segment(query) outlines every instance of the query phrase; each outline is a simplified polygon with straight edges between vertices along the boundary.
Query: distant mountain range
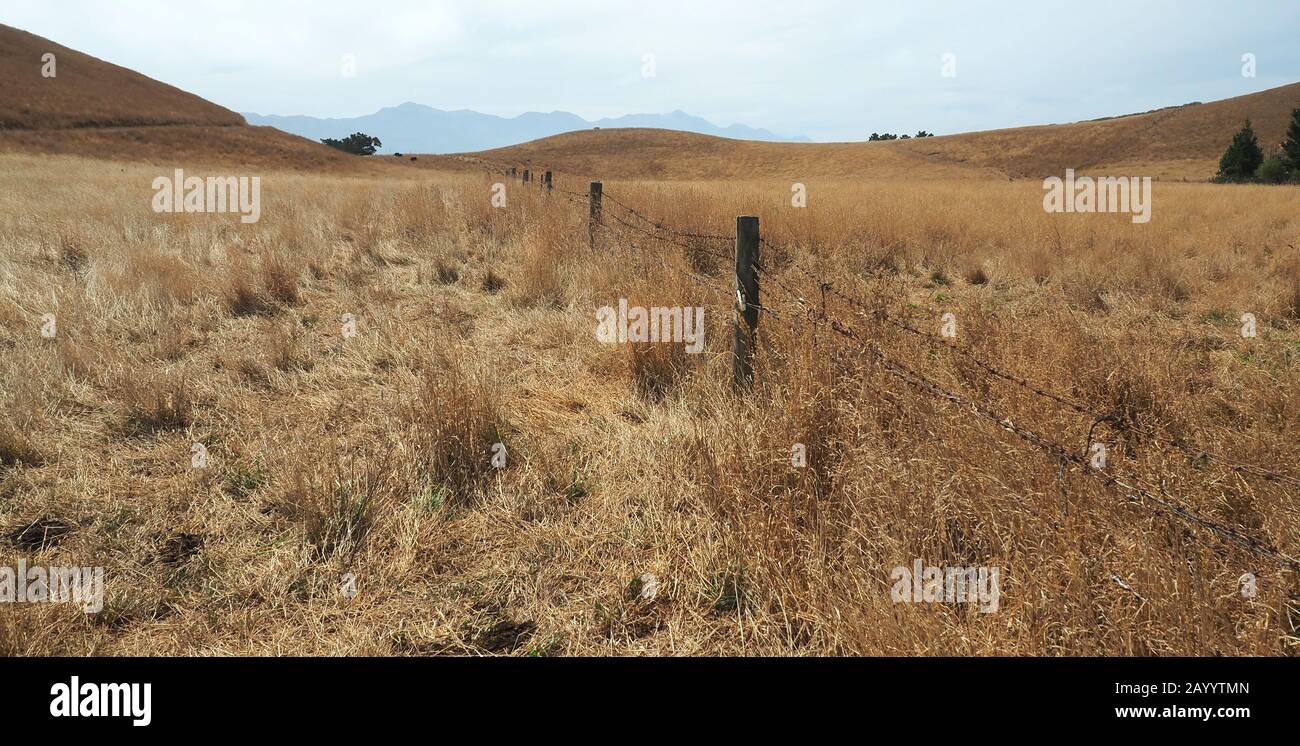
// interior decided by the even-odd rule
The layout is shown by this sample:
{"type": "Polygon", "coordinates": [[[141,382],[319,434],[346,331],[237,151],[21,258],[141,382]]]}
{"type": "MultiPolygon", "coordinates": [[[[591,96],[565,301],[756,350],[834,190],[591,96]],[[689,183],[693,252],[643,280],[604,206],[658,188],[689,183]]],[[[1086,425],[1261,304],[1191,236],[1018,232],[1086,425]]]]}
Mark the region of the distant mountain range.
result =
{"type": "Polygon", "coordinates": [[[569,112],[558,111],[547,113],[531,112],[508,118],[466,110],[447,111],[409,102],[384,108],[373,114],[349,118],[323,118],[242,113],[249,124],[269,126],[314,140],[344,137],[355,132],[362,132],[380,138],[384,146],[379,152],[445,153],[470,152],[508,146],[566,132],[595,128],[645,127],[677,130],[744,140],[788,142],[811,142],[807,137],[783,137],[766,130],[739,124],[721,127],[679,110],[668,114],[635,114],[589,121],[569,112]]]}

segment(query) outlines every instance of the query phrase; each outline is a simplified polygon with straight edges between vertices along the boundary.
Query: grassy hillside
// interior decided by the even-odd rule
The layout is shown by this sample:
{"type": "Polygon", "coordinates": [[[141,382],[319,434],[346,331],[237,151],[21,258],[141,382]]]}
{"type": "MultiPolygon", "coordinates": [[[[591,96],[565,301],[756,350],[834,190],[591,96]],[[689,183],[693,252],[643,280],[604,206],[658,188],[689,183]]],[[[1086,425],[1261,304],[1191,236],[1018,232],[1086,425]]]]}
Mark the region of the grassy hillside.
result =
{"type": "Polygon", "coordinates": [[[169,168],[174,166],[228,168],[312,172],[363,173],[388,173],[407,164],[388,162],[394,159],[364,158],[350,155],[270,127],[172,125],[149,127],[94,127],[53,130],[0,130],[0,152],[74,156],[114,162],[138,162],[169,168]]]}
{"type": "Polygon", "coordinates": [[[1040,177],[1063,172],[1065,168],[1144,175],[1173,180],[1205,180],[1214,175],[1220,154],[1244,119],[1251,118],[1262,145],[1271,150],[1282,139],[1291,109],[1300,106],[1300,83],[1206,104],[1196,104],[1098,121],[997,130],[906,141],[806,144],[747,142],[665,130],[609,129],[576,132],[476,154],[487,159],[528,164],[615,178],[679,179],[724,179],[885,178],[1040,177]]]}
{"type": "Polygon", "coordinates": [[[54,129],[76,127],[117,127],[171,125],[244,126],[242,116],[199,97],[127,69],[68,48],[49,40],[12,27],[0,25],[0,78],[5,81],[0,109],[0,129],[54,129]],[[47,78],[42,75],[42,55],[53,53],[56,59],[56,76],[47,78]]]}
{"type": "Polygon", "coordinates": [[[722,178],[761,179],[840,178],[897,178],[901,177],[954,178],[998,176],[995,170],[939,160],[921,152],[889,147],[889,143],[838,143],[818,144],[742,141],[668,130],[632,128],[591,130],[568,133],[515,146],[472,154],[488,160],[529,164],[568,172],[599,175],[605,178],[699,180],[722,178]]]}
{"type": "Polygon", "coordinates": [[[1269,153],[1283,138],[1291,110],[1300,106],[1300,82],[1261,92],[1208,103],[1173,107],[1147,113],[1095,121],[978,132],[916,141],[885,143],[896,148],[946,161],[994,168],[1016,177],[1038,177],[1061,173],[1065,168],[1150,175],[1162,178],[1209,179],[1217,170],[1219,157],[1245,119],[1250,118],[1263,148],[1269,153]]]}
{"type": "Polygon", "coordinates": [[[397,165],[369,163],[308,140],[267,127],[248,127],[241,115],[179,89],[16,28],[0,24],[0,142],[0,152],[63,154],[123,161],[137,161],[165,165],[218,165],[310,171],[372,171],[397,165]],[[42,55],[55,54],[56,76],[42,76],[42,55]]]}

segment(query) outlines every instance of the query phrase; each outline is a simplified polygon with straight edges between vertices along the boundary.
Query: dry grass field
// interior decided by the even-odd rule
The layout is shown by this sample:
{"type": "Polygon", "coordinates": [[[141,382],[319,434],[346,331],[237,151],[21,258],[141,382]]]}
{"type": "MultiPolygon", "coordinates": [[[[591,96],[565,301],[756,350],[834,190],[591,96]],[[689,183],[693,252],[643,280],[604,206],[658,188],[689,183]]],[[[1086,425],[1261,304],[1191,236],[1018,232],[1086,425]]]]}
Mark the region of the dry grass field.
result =
{"type": "MultiPolygon", "coordinates": [[[[1300,188],[1197,184],[1244,114],[1270,144],[1297,97],[1296,85],[1222,102],[1092,123],[872,144],[776,145],[643,130],[582,131],[483,155],[362,160],[271,130],[229,121],[225,109],[60,47],[61,95],[5,89],[0,105],[0,564],[104,566],[105,608],[91,615],[70,604],[0,604],[2,655],[445,654],[1295,655],[1300,648],[1300,580],[1278,556],[1300,554],[1300,188]],[[1046,214],[1038,178],[1068,167],[1155,176],[1150,223],[1134,224],[1126,214],[1046,214]],[[731,389],[732,236],[738,214],[760,217],[763,275],[755,386],[742,396],[731,389]],[[190,174],[260,176],[261,220],[245,225],[236,214],[154,213],[152,182],[178,167],[190,174]],[[959,603],[894,603],[891,570],[919,559],[934,566],[999,567],[1001,592],[996,613],[959,603]],[[705,308],[703,353],[675,344],[604,344],[595,337],[597,308],[631,305],[705,308]],[[1101,482],[1087,466],[1051,455],[1012,431],[1027,429],[1071,456],[1105,443],[1109,473],[1165,504],[1101,482]],[[552,193],[500,175],[498,162],[558,171],[552,193]],[[584,185],[604,180],[604,223],[590,247],[584,185]],[[1005,370],[1107,417],[1102,422],[980,367],[1005,370]],[[960,349],[888,322],[936,335],[948,318],[960,349]],[[640,219],[626,207],[695,236],[675,238],[640,219]],[[896,373],[915,369],[954,400],[896,373]],[[791,183],[807,185],[807,207],[791,207],[791,183]],[[1290,476],[1272,480],[1231,466],[1242,463],[1290,476]],[[1261,555],[1233,540],[1235,533],[1269,546],[1261,555]],[[1257,318],[1256,336],[1241,335],[1243,313],[1257,318]],[[493,207],[496,182],[505,183],[507,204],[493,207]]],[[[50,43],[0,27],[0,59],[8,81],[50,43]]]]}
{"type": "MultiPolygon", "coordinates": [[[[155,167],[98,160],[0,155],[0,461],[0,563],[105,564],[106,608],[94,616],[61,604],[0,605],[0,650],[7,654],[1156,654],[1291,655],[1300,639],[1296,573],[1061,466],[1003,429],[890,377],[861,348],[811,324],[778,282],[821,302],[799,266],[913,324],[938,331],[941,313],[955,313],[961,341],[998,366],[1120,415],[1126,423],[1295,476],[1300,412],[1300,224],[1296,189],[1156,183],[1152,222],[1134,226],[1125,215],[1046,215],[1038,184],[994,179],[808,181],[808,208],[789,208],[789,181],[604,182],[609,195],[680,228],[727,235],[739,213],[760,216],[769,272],[759,346],[756,390],[741,398],[728,389],[731,305],[726,243],[693,238],[685,247],[622,230],[613,201],[595,253],[588,249],[584,205],[491,175],[420,170],[420,179],[265,172],[261,221],[243,226],[234,215],[157,215],[149,209],[155,167]],[[596,341],[594,308],[618,302],[706,307],[705,352],[689,356],[673,345],[604,345],[596,341]],[[985,615],[968,605],[891,603],[890,569],[913,561],[1001,567],[1001,609],[985,615]],[[490,207],[491,183],[507,181],[508,206],[490,207]],[[1241,312],[1259,317],[1257,338],[1238,334],[1241,312]],[[644,572],[659,583],[652,601],[634,592],[644,572]],[[1257,597],[1239,593],[1243,573],[1258,577],[1257,597]],[[791,466],[792,444],[807,446],[808,466],[791,466]],[[192,467],[193,443],[208,448],[207,468],[192,467]],[[40,336],[44,313],[56,315],[58,335],[40,336]],[[508,453],[504,469],[490,465],[496,442],[508,453]],[[355,316],[356,336],[343,334],[343,314],[355,316]],[[355,577],[356,596],[340,592],[346,573],[355,577]]],[[[1300,539],[1296,491],[1101,425],[1115,472],[1293,555],[1300,539]]],[[[981,371],[942,345],[901,333],[832,298],[828,309],[900,361],[1079,452],[1093,422],[981,371]]]]}

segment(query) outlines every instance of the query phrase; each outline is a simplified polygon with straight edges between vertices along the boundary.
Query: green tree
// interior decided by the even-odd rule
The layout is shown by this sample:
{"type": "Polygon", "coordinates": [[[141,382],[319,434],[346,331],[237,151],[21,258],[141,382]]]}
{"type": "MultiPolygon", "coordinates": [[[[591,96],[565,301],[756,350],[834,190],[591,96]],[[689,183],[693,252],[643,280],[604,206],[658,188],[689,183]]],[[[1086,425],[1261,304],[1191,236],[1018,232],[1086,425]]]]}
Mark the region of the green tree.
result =
{"type": "Polygon", "coordinates": [[[1252,178],[1263,161],[1264,157],[1249,119],[1247,119],[1242,129],[1235,134],[1232,141],[1221,158],[1217,178],[1221,180],[1240,180],[1252,178]]]}
{"type": "Polygon", "coordinates": [[[1289,178],[1290,170],[1282,153],[1277,153],[1267,158],[1255,172],[1255,178],[1261,182],[1275,184],[1284,182],[1289,178]]]}
{"type": "Polygon", "coordinates": [[[1287,166],[1294,173],[1300,176],[1300,107],[1292,111],[1290,123],[1285,140],[1282,144],[1282,149],[1287,166]]]}
{"type": "Polygon", "coordinates": [[[382,146],[380,139],[359,132],[342,139],[324,138],[320,141],[329,146],[352,154],[365,156],[374,154],[377,148],[382,146]]]}

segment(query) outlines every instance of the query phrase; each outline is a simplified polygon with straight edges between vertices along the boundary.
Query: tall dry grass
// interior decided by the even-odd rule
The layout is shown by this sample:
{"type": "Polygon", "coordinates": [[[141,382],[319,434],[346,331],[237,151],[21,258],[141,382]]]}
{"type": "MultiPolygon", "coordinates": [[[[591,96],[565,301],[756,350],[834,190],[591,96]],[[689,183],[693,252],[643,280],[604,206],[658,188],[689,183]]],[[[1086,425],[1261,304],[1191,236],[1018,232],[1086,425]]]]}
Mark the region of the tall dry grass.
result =
{"type": "MultiPolygon", "coordinates": [[[[809,182],[808,208],[789,208],[789,184],[606,182],[607,192],[675,226],[727,235],[738,213],[760,215],[767,266],[754,391],[739,397],[729,389],[731,292],[726,241],[677,245],[609,229],[591,251],[581,206],[509,183],[507,208],[491,208],[490,177],[448,173],[418,182],[275,174],[264,177],[263,220],[244,226],[232,215],[156,215],[149,211],[150,168],[76,160],[8,157],[0,179],[0,532],[52,519],[70,530],[35,548],[0,537],[0,563],[106,565],[107,605],[98,616],[55,605],[0,606],[0,650],[12,654],[342,653],[687,654],[1294,654],[1299,623],[1296,576],[1211,535],[1124,499],[986,422],[890,377],[860,348],[814,327],[782,286],[845,320],[894,358],[1079,452],[1094,423],[978,370],[943,347],[880,324],[811,284],[798,268],[809,268],[867,303],[934,333],[951,311],[961,340],[996,365],[1103,408],[1134,428],[1183,438],[1239,460],[1295,474],[1300,354],[1296,189],[1156,184],[1152,222],[1135,226],[1123,216],[1044,215],[1037,185],[996,181],[809,182]],[[1001,608],[990,615],[961,604],[893,604],[890,571],[917,558],[934,565],[992,565],[1002,569],[1001,608]],[[600,345],[594,336],[596,307],[631,304],[705,307],[705,351],[691,356],[679,345],[600,345]],[[1242,312],[1258,317],[1258,337],[1238,334],[1242,312]],[[208,467],[192,469],[192,444],[206,445],[208,467]],[[39,335],[43,313],[59,320],[55,339],[39,335]],[[1257,576],[1258,596],[1240,594],[1243,573],[1257,576]],[[658,580],[653,599],[642,594],[646,572],[658,580]]],[[[1296,552],[1295,490],[1241,475],[1103,424],[1112,466],[1208,516],[1296,552]]]]}

